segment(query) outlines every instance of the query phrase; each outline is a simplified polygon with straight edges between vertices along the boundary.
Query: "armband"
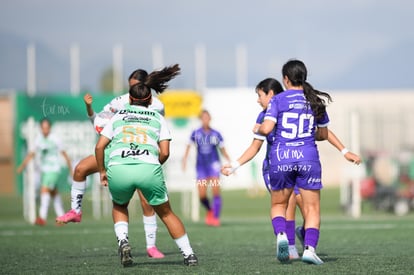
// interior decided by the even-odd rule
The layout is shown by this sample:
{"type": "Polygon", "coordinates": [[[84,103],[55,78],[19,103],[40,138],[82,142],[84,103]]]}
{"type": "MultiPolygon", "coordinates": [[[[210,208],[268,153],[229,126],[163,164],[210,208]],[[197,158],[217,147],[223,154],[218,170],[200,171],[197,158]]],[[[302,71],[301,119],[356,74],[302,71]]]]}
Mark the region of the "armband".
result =
{"type": "Polygon", "coordinates": [[[341,153],[344,155],[348,153],[350,151],[346,148],[345,148],[341,150],[341,153]]]}
{"type": "Polygon", "coordinates": [[[234,171],[240,167],[240,163],[236,160],[234,161],[233,161],[230,163],[231,167],[233,170],[234,171]]]}

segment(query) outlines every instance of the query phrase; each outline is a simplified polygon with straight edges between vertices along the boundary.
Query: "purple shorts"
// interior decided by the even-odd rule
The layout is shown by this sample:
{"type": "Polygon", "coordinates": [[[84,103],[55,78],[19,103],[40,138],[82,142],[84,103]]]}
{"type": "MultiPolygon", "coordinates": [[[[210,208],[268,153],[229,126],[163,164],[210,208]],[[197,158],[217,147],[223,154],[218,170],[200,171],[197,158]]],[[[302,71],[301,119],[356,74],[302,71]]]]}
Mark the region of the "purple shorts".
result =
{"type": "Polygon", "coordinates": [[[269,184],[267,184],[271,190],[279,190],[287,188],[295,188],[293,187],[301,188],[307,190],[318,190],[322,189],[321,172],[321,165],[319,161],[304,161],[300,162],[285,163],[271,164],[269,166],[269,184]]]}
{"type": "Polygon", "coordinates": [[[205,164],[197,164],[196,167],[197,180],[201,180],[211,178],[219,178],[220,174],[220,162],[216,161],[216,162],[205,164]]]}

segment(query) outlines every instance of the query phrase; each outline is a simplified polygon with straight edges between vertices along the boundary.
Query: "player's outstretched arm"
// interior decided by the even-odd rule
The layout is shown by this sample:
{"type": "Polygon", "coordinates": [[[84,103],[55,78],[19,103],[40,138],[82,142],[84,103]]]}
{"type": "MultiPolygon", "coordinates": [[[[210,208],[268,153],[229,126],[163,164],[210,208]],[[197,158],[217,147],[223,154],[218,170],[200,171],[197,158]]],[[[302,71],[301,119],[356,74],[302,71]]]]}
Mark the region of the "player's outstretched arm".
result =
{"type": "Polygon", "coordinates": [[[32,160],[35,155],[35,153],[33,152],[31,152],[27,154],[25,158],[21,164],[22,165],[19,165],[16,171],[19,174],[24,170],[28,163],[32,160]]]}
{"type": "Polygon", "coordinates": [[[100,173],[100,177],[101,185],[106,186],[108,185],[108,182],[106,172],[104,165],[104,150],[109,143],[111,141],[106,137],[101,135],[96,145],[95,150],[95,156],[97,161],[98,171],[100,173]]]}
{"type": "Polygon", "coordinates": [[[61,151],[62,155],[64,158],[67,164],[68,169],[71,177],[73,177],[73,173],[72,164],[70,159],[66,151],[61,151]]]}
{"type": "Polygon", "coordinates": [[[250,145],[245,151],[237,160],[232,162],[228,164],[224,164],[221,169],[222,174],[227,176],[233,173],[237,168],[254,158],[259,151],[263,143],[263,140],[257,139],[253,139],[252,143],[250,145]]]}
{"type": "Polygon", "coordinates": [[[95,113],[92,106],[93,100],[93,96],[88,93],[86,93],[83,98],[86,108],[87,113],[89,117],[89,118],[93,119],[93,118],[95,115],[95,113]]]}
{"type": "Polygon", "coordinates": [[[192,144],[187,144],[184,154],[184,155],[182,159],[182,170],[185,171],[186,171],[187,161],[188,156],[190,151],[191,145],[192,144]]]}
{"type": "Polygon", "coordinates": [[[336,135],[330,130],[328,130],[328,142],[330,143],[342,153],[347,160],[356,164],[360,164],[362,161],[359,155],[349,151],[342,143],[336,135]]]}

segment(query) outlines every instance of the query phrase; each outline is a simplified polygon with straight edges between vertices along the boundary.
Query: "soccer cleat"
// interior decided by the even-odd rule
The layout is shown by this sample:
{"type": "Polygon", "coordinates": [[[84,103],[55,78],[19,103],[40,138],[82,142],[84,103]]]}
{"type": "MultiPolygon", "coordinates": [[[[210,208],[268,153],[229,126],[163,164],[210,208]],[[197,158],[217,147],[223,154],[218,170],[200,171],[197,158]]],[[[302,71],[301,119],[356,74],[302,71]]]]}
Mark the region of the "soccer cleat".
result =
{"type": "Polygon", "coordinates": [[[35,221],[35,225],[44,226],[46,225],[46,220],[39,217],[37,217],[35,221]]]}
{"type": "Polygon", "coordinates": [[[294,260],[294,259],[298,259],[299,257],[298,251],[297,250],[295,246],[296,245],[289,245],[289,259],[294,260]]]}
{"type": "Polygon", "coordinates": [[[82,214],[82,212],[76,213],[76,211],[72,209],[63,215],[56,218],[56,223],[65,224],[69,222],[73,222],[77,223],[81,222],[82,214]]]}
{"type": "Polygon", "coordinates": [[[213,222],[214,218],[214,215],[212,210],[208,211],[206,216],[205,219],[205,224],[211,226],[213,225],[214,221],[213,222]]]}
{"type": "Polygon", "coordinates": [[[209,225],[215,227],[219,227],[221,223],[220,224],[220,219],[215,217],[211,217],[213,218],[211,219],[209,225]]]}
{"type": "Polygon", "coordinates": [[[307,246],[306,246],[302,256],[302,261],[307,263],[312,264],[318,265],[323,264],[323,261],[319,258],[315,252],[313,247],[307,246]]]}
{"type": "Polygon", "coordinates": [[[121,263],[124,267],[130,266],[134,263],[133,262],[131,254],[131,248],[127,240],[125,239],[123,240],[121,240],[118,251],[120,257],[121,263]]]}
{"type": "Polygon", "coordinates": [[[189,256],[185,257],[184,258],[184,264],[188,266],[194,266],[198,265],[198,260],[196,256],[194,255],[196,254],[190,254],[189,256]]]}
{"type": "Polygon", "coordinates": [[[285,233],[283,232],[282,232],[277,235],[277,246],[276,255],[277,259],[281,262],[287,262],[289,259],[289,246],[287,237],[285,233]]]}
{"type": "Polygon", "coordinates": [[[154,246],[154,247],[147,248],[147,251],[148,257],[157,259],[164,258],[164,254],[157,249],[158,248],[154,246]]]}
{"type": "Polygon", "coordinates": [[[304,249],[304,237],[303,233],[304,231],[303,226],[298,226],[297,228],[296,226],[295,233],[302,246],[302,249],[304,249]]]}

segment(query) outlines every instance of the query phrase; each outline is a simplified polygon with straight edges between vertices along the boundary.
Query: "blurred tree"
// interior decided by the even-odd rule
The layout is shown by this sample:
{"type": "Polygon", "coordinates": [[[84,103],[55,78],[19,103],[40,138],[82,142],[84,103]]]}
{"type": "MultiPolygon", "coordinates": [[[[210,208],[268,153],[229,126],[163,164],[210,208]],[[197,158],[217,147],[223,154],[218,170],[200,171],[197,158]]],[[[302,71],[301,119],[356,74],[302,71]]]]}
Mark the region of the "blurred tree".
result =
{"type": "MultiPolygon", "coordinates": [[[[112,67],[110,67],[103,71],[103,73],[100,82],[100,89],[102,93],[107,94],[114,94],[113,88],[114,78],[114,72],[112,67]]],[[[123,86],[124,88],[121,94],[126,93],[127,91],[125,87],[129,87],[128,86],[124,84],[123,86]]],[[[119,76],[119,73],[118,76],[118,77],[122,78],[122,76],[119,76]]],[[[122,82],[125,82],[123,81],[125,80],[121,79],[122,82]]]]}

